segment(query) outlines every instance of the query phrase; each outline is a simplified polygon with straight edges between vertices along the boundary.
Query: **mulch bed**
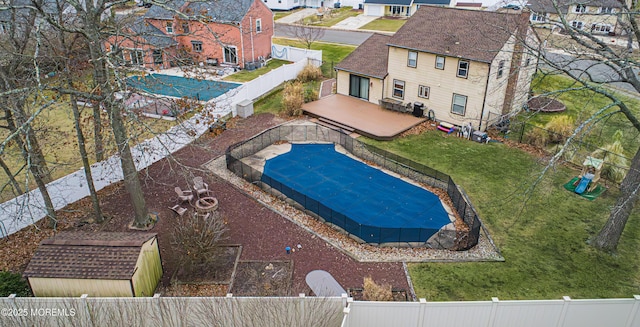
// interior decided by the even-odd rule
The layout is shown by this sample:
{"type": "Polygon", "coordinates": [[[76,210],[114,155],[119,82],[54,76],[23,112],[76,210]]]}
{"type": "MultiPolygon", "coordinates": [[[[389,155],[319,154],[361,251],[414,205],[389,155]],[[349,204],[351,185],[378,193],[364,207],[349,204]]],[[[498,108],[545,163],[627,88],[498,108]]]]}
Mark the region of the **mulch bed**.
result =
{"type": "Polygon", "coordinates": [[[275,260],[271,261],[243,261],[238,264],[234,282],[230,292],[236,296],[291,296],[290,291],[292,279],[293,267],[292,261],[284,261],[275,260]]]}
{"type": "MultiPolygon", "coordinates": [[[[194,176],[202,176],[219,201],[219,209],[229,228],[228,243],[242,245],[241,262],[257,261],[262,263],[254,269],[262,269],[271,262],[292,262],[292,271],[288,289],[276,292],[283,295],[293,295],[310,292],[304,278],[310,271],[320,269],[328,271],[345,289],[362,287],[364,277],[371,276],[376,283],[389,284],[398,289],[410,289],[402,262],[359,263],[338,249],[274,212],[220,178],[208,174],[200,166],[214,158],[224,154],[225,149],[230,145],[250,137],[266,129],[282,122],[282,120],[270,114],[260,114],[241,120],[234,119],[227,126],[227,130],[215,137],[206,135],[177,152],[173,158],[161,160],[140,173],[145,197],[149,211],[159,214],[159,221],[150,231],[158,234],[164,273],[159,292],[167,291],[162,295],[183,296],[202,296],[221,295],[229,285],[212,285],[200,284],[178,285],[170,280],[180,263],[180,258],[171,245],[173,228],[179,221],[170,209],[176,202],[175,185],[187,190],[194,176]],[[297,251],[287,254],[286,246],[296,247],[297,251]]],[[[123,183],[117,183],[98,192],[107,221],[98,225],[91,222],[91,202],[87,197],[59,211],[58,230],[105,231],[127,231],[133,216],[133,209],[123,183]]],[[[7,240],[0,241],[0,269],[22,273],[40,241],[55,234],[43,221],[9,236],[7,240]]],[[[244,278],[236,275],[232,284],[242,285],[241,292],[250,287],[242,284],[244,278]]],[[[243,265],[239,271],[243,274],[250,274],[243,265]]],[[[201,275],[195,282],[203,282],[201,275]]],[[[192,282],[184,279],[183,283],[192,282]]]]}

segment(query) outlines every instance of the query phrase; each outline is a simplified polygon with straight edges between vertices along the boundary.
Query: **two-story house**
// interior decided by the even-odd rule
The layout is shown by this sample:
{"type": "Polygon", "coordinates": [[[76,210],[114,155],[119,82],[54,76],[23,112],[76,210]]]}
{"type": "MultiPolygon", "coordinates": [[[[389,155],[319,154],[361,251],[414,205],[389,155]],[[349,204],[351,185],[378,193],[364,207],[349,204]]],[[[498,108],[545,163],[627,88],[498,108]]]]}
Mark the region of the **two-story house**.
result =
{"type": "Polygon", "coordinates": [[[364,15],[371,16],[386,16],[401,17],[405,16],[407,17],[412,15],[422,6],[444,6],[449,7],[453,6],[452,0],[364,0],[364,15]]]}
{"type": "Polygon", "coordinates": [[[618,20],[620,19],[625,20],[624,16],[620,15],[623,3],[615,0],[530,0],[527,6],[530,10],[530,20],[534,26],[555,29],[564,29],[561,19],[562,16],[570,27],[590,32],[594,34],[621,34],[622,30],[618,20]]]}
{"type": "Polygon", "coordinates": [[[526,51],[521,41],[525,40],[535,49],[538,43],[528,24],[528,14],[515,14],[426,6],[419,9],[394,36],[373,35],[335,67],[337,71],[337,93],[359,98],[376,104],[390,102],[405,104],[418,102],[424,104],[426,113],[433,115],[436,120],[445,121],[461,126],[471,123],[477,129],[484,130],[488,124],[503,115],[520,110],[527,99],[531,80],[536,69],[537,57],[530,51],[526,51]]]}
{"type": "Polygon", "coordinates": [[[226,65],[242,68],[251,67],[271,56],[271,41],[274,31],[273,12],[260,0],[222,0],[207,2],[189,2],[177,0],[166,3],[164,6],[152,6],[146,13],[143,21],[137,20],[124,23],[123,34],[110,37],[106,46],[126,63],[152,68],[163,68],[180,64],[180,60],[199,64],[226,65]]]}

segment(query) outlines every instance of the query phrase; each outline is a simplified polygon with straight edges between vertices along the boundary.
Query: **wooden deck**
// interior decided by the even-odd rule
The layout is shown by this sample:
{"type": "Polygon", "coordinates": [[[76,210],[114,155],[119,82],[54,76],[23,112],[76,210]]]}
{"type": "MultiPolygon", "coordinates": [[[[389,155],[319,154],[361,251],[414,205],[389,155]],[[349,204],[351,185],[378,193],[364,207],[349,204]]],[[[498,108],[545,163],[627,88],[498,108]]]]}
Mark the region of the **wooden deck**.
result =
{"type": "Polygon", "coordinates": [[[332,122],[339,127],[349,130],[350,129],[359,134],[382,140],[388,140],[426,120],[425,118],[419,118],[415,117],[410,114],[405,114],[383,109],[377,105],[357,98],[338,94],[334,94],[313,102],[307,103],[302,106],[303,110],[312,116],[318,117],[322,120],[332,122]]]}

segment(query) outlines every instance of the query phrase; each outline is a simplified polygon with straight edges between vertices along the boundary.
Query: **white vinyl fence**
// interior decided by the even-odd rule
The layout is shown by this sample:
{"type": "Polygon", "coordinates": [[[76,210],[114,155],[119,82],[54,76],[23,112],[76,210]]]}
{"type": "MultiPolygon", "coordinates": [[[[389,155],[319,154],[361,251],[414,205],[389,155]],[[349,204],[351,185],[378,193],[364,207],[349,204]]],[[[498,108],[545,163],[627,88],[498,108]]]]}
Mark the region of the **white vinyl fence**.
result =
{"type": "Polygon", "coordinates": [[[325,327],[339,326],[343,316],[343,309],[346,303],[346,298],[335,297],[329,298],[307,297],[189,297],[161,297],[115,298],[92,298],[84,296],[80,298],[0,298],[0,326],[6,327],[21,326],[70,326],[99,327],[144,326],[174,327],[183,326],[235,326],[250,327],[254,326],[285,327],[325,327]]]}
{"type": "MultiPolygon", "coordinates": [[[[211,111],[207,114],[213,117],[224,116],[230,113],[236,115],[236,104],[246,100],[253,100],[266,93],[285,81],[294,79],[303,68],[309,63],[319,66],[321,62],[322,52],[311,50],[282,47],[290,58],[297,60],[295,63],[284,65],[225,94],[210,101],[207,108],[211,111]]],[[[204,133],[209,127],[202,115],[198,114],[190,119],[162,134],[138,144],[131,149],[138,171],[145,168],[187,145],[204,133]]],[[[46,216],[45,205],[39,190],[35,189],[27,193],[0,204],[0,239],[10,235],[40,220],[46,216]]],[[[56,210],[90,195],[83,168],[75,172],[49,183],[47,187],[56,210]]],[[[116,155],[91,166],[95,187],[97,191],[123,179],[119,157],[116,155]]]]}
{"type": "Polygon", "coordinates": [[[378,302],[350,301],[341,327],[384,327],[388,326],[445,327],[586,327],[640,327],[640,296],[635,295],[633,299],[587,299],[575,300],[565,297],[561,300],[545,300],[501,301],[494,297],[492,301],[458,302],[427,302],[423,299],[419,302],[378,302]]]}

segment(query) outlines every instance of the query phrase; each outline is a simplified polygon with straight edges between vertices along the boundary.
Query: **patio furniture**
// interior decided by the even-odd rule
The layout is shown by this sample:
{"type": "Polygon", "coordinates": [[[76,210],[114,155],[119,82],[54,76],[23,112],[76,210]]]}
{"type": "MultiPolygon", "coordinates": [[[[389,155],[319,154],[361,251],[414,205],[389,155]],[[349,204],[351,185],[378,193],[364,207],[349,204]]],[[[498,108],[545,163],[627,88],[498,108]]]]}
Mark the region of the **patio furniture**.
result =
{"type": "Polygon", "coordinates": [[[188,209],[180,206],[181,205],[176,205],[172,207],[169,208],[173,211],[179,216],[181,217],[185,214],[188,209]]]}
{"type": "Polygon", "coordinates": [[[195,176],[193,180],[194,184],[194,189],[199,197],[204,194],[207,195],[209,194],[208,184],[204,182],[202,177],[197,176],[196,178],[195,176]]]}
{"type": "Polygon", "coordinates": [[[179,201],[182,203],[186,202],[190,202],[192,201],[194,197],[191,191],[189,190],[183,191],[179,186],[175,187],[175,192],[177,193],[179,201]]]}

